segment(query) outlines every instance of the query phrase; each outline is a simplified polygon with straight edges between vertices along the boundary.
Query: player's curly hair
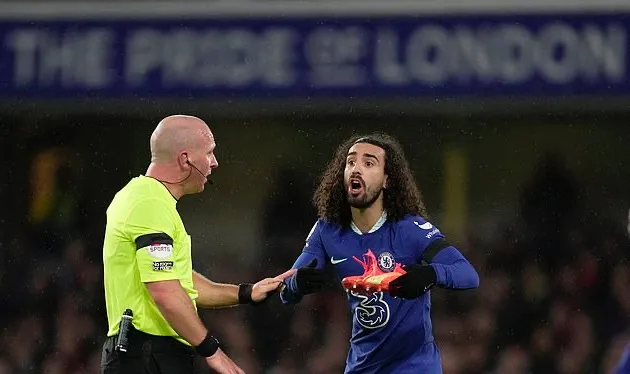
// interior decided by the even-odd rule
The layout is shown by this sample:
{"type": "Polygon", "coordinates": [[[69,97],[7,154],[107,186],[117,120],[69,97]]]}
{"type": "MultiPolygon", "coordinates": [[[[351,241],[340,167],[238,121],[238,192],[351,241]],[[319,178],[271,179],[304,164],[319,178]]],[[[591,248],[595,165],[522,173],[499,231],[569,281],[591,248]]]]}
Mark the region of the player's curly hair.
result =
{"type": "Polygon", "coordinates": [[[416,215],[427,217],[426,209],[412,173],[399,142],[391,136],[380,133],[375,133],[367,136],[353,136],[339,146],[334,157],[323,172],[318,186],[313,197],[313,202],[318,212],[319,217],[329,222],[348,227],[351,221],[351,212],[344,185],[344,172],[348,150],[356,143],[367,143],[375,145],[385,150],[385,173],[388,177],[387,188],[383,190],[384,198],[384,207],[388,215],[388,220],[395,221],[401,220],[405,215],[416,215]]]}

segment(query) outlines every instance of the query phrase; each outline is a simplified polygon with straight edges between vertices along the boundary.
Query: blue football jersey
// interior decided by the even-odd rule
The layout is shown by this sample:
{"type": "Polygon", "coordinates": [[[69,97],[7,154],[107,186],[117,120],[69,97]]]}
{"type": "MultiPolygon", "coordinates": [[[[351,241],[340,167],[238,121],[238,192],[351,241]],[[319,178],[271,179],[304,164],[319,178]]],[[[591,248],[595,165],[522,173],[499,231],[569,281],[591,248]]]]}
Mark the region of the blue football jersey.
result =
{"type": "MultiPolygon", "coordinates": [[[[348,293],[348,302],[353,314],[353,327],[345,373],[428,373],[433,374],[442,372],[439,352],[434,342],[430,314],[431,306],[430,291],[417,299],[409,300],[394,298],[384,291],[368,295],[359,294],[352,292],[348,293]]],[[[386,272],[392,271],[398,263],[402,265],[421,263],[426,249],[435,241],[444,238],[439,229],[420,216],[407,216],[403,220],[392,222],[384,219],[381,226],[376,225],[372,231],[362,234],[350,228],[344,228],[319,219],[308,235],[303,251],[293,268],[305,267],[314,258],[318,258],[318,267],[323,267],[326,263],[333,267],[340,280],[349,276],[361,275],[364,271],[363,262],[368,251],[372,251],[380,269],[386,272]]],[[[438,285],[448,286],[454,288],[473,288],[478,284],[478,276],[468,261],[454,247],[448,247],[450,252],[456,251],[455,258],[448,257],[448,262],[460,267],[456,269],[437,266],[438,285]],[[474,274],[457,277],[457,273],[470,273],[471,269],[474,274]]],[[[285,303],[297,302],[301,297],[295,285],[294,279],[290,279],[281,296],[285,303]]]]}

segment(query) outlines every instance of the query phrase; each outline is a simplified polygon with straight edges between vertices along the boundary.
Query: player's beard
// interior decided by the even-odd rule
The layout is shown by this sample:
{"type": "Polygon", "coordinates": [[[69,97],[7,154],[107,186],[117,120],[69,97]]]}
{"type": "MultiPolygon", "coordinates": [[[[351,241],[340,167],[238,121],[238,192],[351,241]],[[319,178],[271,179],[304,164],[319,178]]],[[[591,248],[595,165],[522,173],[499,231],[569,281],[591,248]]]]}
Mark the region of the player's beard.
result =
{"type": "Polygon", "coordinates": [[[355,197],[348,193],[347,194],[347,200],[351,207],[359,209],[364,209],[368,208],[378,199],[382,192],[383,188],[381,187],[374,190],[369,189],[365,188],[365,193],[355,197]]]}

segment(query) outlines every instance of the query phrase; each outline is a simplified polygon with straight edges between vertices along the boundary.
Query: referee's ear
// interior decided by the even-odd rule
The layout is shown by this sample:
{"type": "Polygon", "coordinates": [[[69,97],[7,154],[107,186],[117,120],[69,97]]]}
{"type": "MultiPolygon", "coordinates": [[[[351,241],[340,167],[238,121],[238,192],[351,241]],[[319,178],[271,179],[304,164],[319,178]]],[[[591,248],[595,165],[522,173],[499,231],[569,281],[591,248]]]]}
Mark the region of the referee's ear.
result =
{"type": "Polygon", "coordinates": [[[179,155],[178,159],[180,163],[180,166],[183,168],[187,167],[190,168],[190,163],[188,153],[184,152],[183,152],[179,155]]]}

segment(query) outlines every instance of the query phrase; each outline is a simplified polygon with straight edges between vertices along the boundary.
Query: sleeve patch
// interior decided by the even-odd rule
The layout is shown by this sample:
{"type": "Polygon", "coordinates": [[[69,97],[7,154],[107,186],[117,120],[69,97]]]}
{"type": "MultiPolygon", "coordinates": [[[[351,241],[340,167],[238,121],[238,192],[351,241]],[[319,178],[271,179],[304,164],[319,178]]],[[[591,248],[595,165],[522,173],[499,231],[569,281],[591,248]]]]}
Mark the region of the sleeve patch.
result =
{"type": "Polygon", "coordinates": [[[150,256],[156,259],[165,259],[170,257],[173,253],[173,246],[169,244],[153,244],[146,247],[147,251],[150,256]]]}
{"type": "Polygon", "coordinates": [[[172,270],[173,266],[173,261],[160,261],[156,262],[153,262],[152,265],[154,271],[168,271],[172,270]]]}

